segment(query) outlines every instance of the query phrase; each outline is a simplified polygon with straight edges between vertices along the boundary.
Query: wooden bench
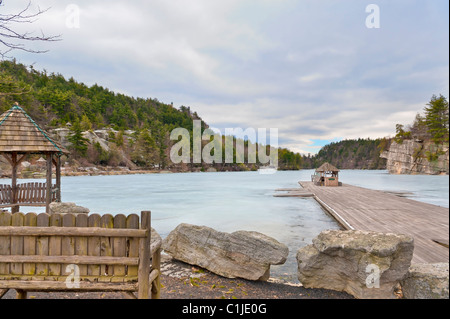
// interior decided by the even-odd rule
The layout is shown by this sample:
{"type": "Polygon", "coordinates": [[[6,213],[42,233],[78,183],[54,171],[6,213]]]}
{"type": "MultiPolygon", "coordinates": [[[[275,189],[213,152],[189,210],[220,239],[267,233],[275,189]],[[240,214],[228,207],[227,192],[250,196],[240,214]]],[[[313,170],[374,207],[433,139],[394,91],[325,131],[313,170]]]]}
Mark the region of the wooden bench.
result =
{"type": "Polygon", "coordinates": [[[16,289],[18,298],[26,298],[28,291],[68,291],[72,292],[109,291],[123,292],[130,297],[136,297],[133,292],[137,292],[137,299],[158,299],[160,295],[160,265],[161,241],[151,244],[151,213],[143,211],[140,220],[137,214],[126,216],[121,214],[114,216],[107,214],[101,216],[97,214],[52,214],[18,213],[0,212],[0,298],[9,289],[16,289]]]}
{"type": "MultiPolygon", "coordinates": [[[[17,184],[17,200],[13,205],[12,191],[12,187],[9,185],[0,185],[0,208],[18,206],[46,206],[46,183],[34,182],[28,182],[30,183],[17,184]]],[[[52,185],[52,194],[51,201],[57,201],[57,189],[56,185],[52,185]]]]}

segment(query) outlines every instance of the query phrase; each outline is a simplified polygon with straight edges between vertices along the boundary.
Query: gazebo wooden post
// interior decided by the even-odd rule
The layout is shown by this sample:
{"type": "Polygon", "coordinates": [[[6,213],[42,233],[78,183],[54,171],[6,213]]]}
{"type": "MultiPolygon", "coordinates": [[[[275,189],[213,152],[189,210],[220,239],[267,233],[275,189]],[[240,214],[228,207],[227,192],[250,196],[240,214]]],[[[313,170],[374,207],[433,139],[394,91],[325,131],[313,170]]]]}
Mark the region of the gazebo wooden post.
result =
{"type": "MultiPolygon", "coordinates": [[[[18,164],[17,157],[17,152],[13,152],[11,155],[11,163],[10,163],[12,167],[12,177],[11,175],[12,182],[11,186],[12,190],[12,197],[11,204],[13,205],[17,204],[18,197],[17,194],[17,168],[18,164]]],[[[18,206],[12,206],[11,211],[13,213],[15,213],[19,211],[20,207],[18,206]]]]}
{"type": "Polygon", "coordinates": [[[56,169],[55,173],[56,183],[56,197],[58,202],[61,202],[61,155],[56,155],[56,158],[53,159],[53,164],[55,165],[56,169]]]}
{"type": "Polygon", "coordinates": [[[48,214],[50,213],[49,208],[50,204],[52,200],[52,155],[51,153],[47,153],[47,163],[46,182],[46,213],[48,214]]]}

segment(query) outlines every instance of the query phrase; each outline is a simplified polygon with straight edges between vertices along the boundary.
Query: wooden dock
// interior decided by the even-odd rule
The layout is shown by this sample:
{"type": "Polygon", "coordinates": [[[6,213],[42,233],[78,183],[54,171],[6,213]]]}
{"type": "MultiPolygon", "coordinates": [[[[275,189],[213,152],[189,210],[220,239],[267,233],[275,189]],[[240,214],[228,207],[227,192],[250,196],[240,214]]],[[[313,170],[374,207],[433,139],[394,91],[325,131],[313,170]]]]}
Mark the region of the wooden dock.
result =
{"type": "Polygon", "coordinates": [[[319,187],[310,182],[298,182],[307,191],[313,193],[316,200],[346,229],[350,229],[405,234],[411,235],[415,241],[413,263],[426,263],[449,262],[449,250],[448,246],[449,232],[449,209],[397,196],[393,194],[381,191],[368,189],[344,184],[340,187],[319,187]]]}
{"type": "Polygon", "coordinates": [[[314,194],[305,190],[301,188],[284,188],[282,189],[278,189],[274,190],[279,193],[276,194],[272,196],[276,197],[314,197],[314,194]]]}

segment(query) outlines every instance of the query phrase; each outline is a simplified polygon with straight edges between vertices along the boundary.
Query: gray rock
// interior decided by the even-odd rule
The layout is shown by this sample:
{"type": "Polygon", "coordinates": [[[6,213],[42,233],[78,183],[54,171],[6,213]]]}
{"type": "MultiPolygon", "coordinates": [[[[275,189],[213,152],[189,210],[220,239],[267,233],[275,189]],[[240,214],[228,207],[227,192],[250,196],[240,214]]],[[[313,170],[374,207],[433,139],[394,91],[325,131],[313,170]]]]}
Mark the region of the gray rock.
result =
{"type": "Polygon", "coordinates": [[[404,298],[411,299],[449,299],[449,263],[436,263],[434,264],[415,264],[411,266],[408,274],[401,284],[404,298]]]}
{"type": "Polygon", "coordinates": [[[107,141],[101,138],[91,131],[84,131],[82,134],[82,136],[88,140],[92,144],[98,143],[102,149],[108,152],[110,151],[107,141]]]}
{"type": "Polygon", "coordinates": [[[90,210],[87,208],[81,206],[77,206],[75,203],[67,202],[52,202],[49,207],[50,209],[50,214],[57,214],[55,213],[64,214],[70,213],[75,214],[89,214],[90,210]]]}
{"type": "Polygon", "coordinates": [[[154,251],[153,250],[154,248],[161,247],[162,243],[162,239],[161,237],[154,228],[151,228],[151,240],[150,245],[152,249],[151,250],[152,255],[154,251]]]}
{"type": "Polygon", "coordinates": [[[426,174],[430,175],[449,174],[449,150],[448,146],[442,147],[442,152],[435,161],[430,162],[427,158],[426,154],[429,152],[436,153],[436,146],[433,142],[429,141],[424,142],[410,139],[412,140],[405,140],[400,144],[393,141],[388,151],[384,151],[379,157],[387,159],[387,170],[392,174],[426,174]]]}
{"type": "Polygon", "coordinates": [[[274,239],[261,233],[248,231],[238,231],[230,234],[224,232],[220,232],[208,227],[185,224],[181,224],[174,230],[173,230],[163,242],[163,249],[175,259],[204,268],[216,274],[229,278],[242,278],[250,280],[267,280],[270,275],[270,265],[284,264],[288,255],[288,249],[286,245],[280,243],[274,239]]]}
{"type": "Polygon", "coordinates": [[[307,288],[321,288],[347,292],[357,298],[367,299],[375,298],[380,299],[395,298],[394,289],[406,275],[410,266],[414,250],[413,238],[405,235],[374,233],[374,232],[328,230],[323,232],[313,240],[313,244],[302,248],[297,252],[298,270],[298,280],[307,288]]]}
{"type": "Polygon", "coordinates": [[[22,163],[21,161],[21,166],[24,168],[29,168],[31,165],[31,163],[27,161],[23,161],[22,163]]]}

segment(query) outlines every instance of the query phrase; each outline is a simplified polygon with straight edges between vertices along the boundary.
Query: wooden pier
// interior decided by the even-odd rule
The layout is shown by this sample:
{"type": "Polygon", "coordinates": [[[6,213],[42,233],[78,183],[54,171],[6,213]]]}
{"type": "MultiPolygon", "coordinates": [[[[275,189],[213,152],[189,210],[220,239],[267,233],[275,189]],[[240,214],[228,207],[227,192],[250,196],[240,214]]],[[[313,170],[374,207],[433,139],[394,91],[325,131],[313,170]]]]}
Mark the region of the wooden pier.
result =
{"type": "Polygon", "coordinates": [[[358,187],[345,184],[341,187],[324,187],[316,186],[311,182],[299,182],[305,191],[313,193],[316,200],[346,229],[351,229],[389,233],[407,234],[414,238],[415,244],[413,263],[426,263],[449,262],[449,250],[448,246],[449,234],[449,209],[447,208],[416,201],[385,192],[358,187]]]}
{"type": "Polygon", "coordinates": [[[277,189],[274,191],[279,192],[272,196],[277,197],[314,197],[314,194],[305,190],[301,188],[284,188],[282,189],[277,189]]]}

